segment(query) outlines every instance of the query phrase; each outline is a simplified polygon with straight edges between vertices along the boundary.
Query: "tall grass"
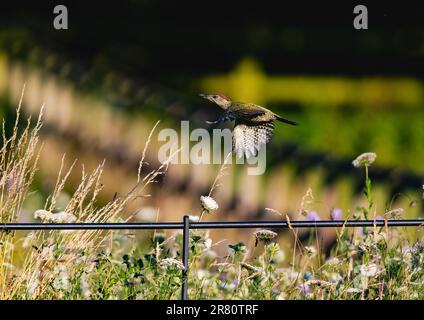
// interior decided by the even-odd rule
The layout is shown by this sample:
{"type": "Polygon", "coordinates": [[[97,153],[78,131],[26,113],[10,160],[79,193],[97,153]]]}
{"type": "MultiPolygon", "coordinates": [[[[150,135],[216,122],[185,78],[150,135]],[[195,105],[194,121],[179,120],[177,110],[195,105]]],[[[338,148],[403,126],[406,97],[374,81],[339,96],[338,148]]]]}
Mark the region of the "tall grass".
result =
{"type": "MultiPolygon", "coordinates": [[[[251,244],[241,242],[228,244],[228,252],[219,254],[215,247],[222,246],[222,239],[214,243],[207,230],[192,230],[190,236],[189,298],[194,299],[424,299],[424,248],[421,228],[415,229],[412,237],[403,229],[374,228],[337,229],[337,240],[330,252],[325,252],[316,230],[311,230],[307,239],[300,239],[297,229],[289,228],[292,233],[292,244],[283,249],[277,242],[278,234],[269,230],[252,231],[251,244]]],[[[181,257],[182,234],[179,230],[170,236],[157,231],[152,234],[146,247],[140,246],[129,232],[107,232],[99,230],[69,231],[32,231],[23,236],[15,232],[0,232],[0,299],[178,299],[184,272],[181,257]]],[[[103,162],[91,172],[82,169],[82,179],[62,211],[57,207],[58,199],[76,162],[66,169],[64,156],[55,185],[44,206],[34,213],[34,217],[42,221],[67,222],[102,222],[125,221],[133,217],[123,215],[127,205],[145,194],[146,188],[167,171],[169,162],[175,154],[170,156],[169,161],[141,176],[145,156],[152,134],[150,134],[142,154],[134,187],[122,196],[116,196],[104,205],[98,205],[96,200],[102,189],[103,162]]],[[[42,146],[39,135],[42,125],[42,110],[34,125],[29,118],[24,128],[19,130],[21,103],[19,103],[16,121],[9,139],[3,130],[3,144],[0,156],[0,218],[2,223],[18,222],[35,175],[42,146]]],[[[365,159],[365,205],[343,215],[345,219],[375,219],[400,218],[404,209],[389,207],[379,213],[372,197],[371,164],[376,158],[362,158],[356,166],[363,168],[365,159]]],[[[190,218],[198,222],[205,213],[216,215],[219,207],[212,196],[227,169],[224,162],[207,196],[201,198],[201,214],[190,218]]],[[[315,200],[310,188],[301,201],[299,213],[316,218],[310,210],[315,200]]],[[[270,209],[282,219],[290,222],[289,216],[270,209]]]]}
{"type": "MultiPolygon", "coordinates": [[[[78,286],[80,286],[87,268],[91,268],[96,260],[101,248],[110,248],[114,233],[98,230],[76,231],[54,231],[32,231],[23,238],[18,236],[16,232],[0,232],[0,299],[25,299],[78,297],[72,292],[80,292],[74,286],[70,293],[64,295],[64,290],[70,286],[70,279],[80,279],[78,286]],[[20,259],[14,256],[17,246],[22,251],[20,259]]],[[[91,172],[86,172],[83,165],[82,179],[63,211],[59,212],[56,203],[76,162],[69,168],[64,168],[65,155],[59,170],[56,184],[51,194],[46,200],[44,208],[36,211],[34,217],[43,221],[64,222],[108,222],[130,220],[132,216],[123,217],[123,212],[127,204],[144,195],[146,188],[168,170],[169,160],[141,177],[141,169],[144,164],[144,156],[150,142],[150,135],[143,152],[135,185],[125,196],[117,196],[103,206],[96,206],[96,200],[102,188],[101,180],[105,161],[91,172]]],[[[42,146],[39,135],[42,124],[43,108],[34,126],[29,118],[22,133],[19,128],[22,98],[17,109],[16,121],[10,138],[7,139],[3,122],[3,144],[0,156],[0,219],[2,223],[19,222],[24,202],[28,195],[35,175],[42,146]]]]}

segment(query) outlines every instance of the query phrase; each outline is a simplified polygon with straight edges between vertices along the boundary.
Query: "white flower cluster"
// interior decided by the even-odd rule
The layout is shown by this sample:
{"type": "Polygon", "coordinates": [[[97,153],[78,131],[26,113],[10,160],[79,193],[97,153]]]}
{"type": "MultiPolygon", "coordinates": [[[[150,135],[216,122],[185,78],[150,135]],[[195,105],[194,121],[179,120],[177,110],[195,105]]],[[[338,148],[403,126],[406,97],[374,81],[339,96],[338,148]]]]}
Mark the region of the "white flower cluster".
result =
{"type": "Polygon", "coordinates": [[[64,212],[54,213],[52,213],[46,210],[41,209],[34,211],[34,218],[36,219],[40,219],[44,221],[59,223],[64,222],[68,223],[71,222],[75,222],[77,219],[73,214],[64,212]]]}
{"type": "Polygon", "coordinates": [[[340,264],[340,260],[336,257],[332,257],[328,259],[327,259],[326,263],[328,266],[335,267],[339,265],[340,264]]]}
{"type": "Polygon", "coordinates": [[[313,246],[306,246],[304,247],[305,253],[309,258],[311,258],[315,257],[317,253],[317,249],[313,246]]]}
{"type": "Polygon", "coordinates": [[[53,260],[55,255],[56,247],[55,245],[52,245],[48,246],[44,246],[41,251],[40,253],[40,257],[45,260],[53,260]]]}
{"type": "Polygon", "coordinates": [[[69,288],[70,284],[68,274],[68,270],[66,266],[62,264],[58,264],[60,265],[55,266],[54,271],[55,277],[52,284],[53,288],[57,290],[66,290],[69,288]]]}
{"type": "Polygon", "coordinates": [[[192,222],[199,222],[200,218],[199,216],[191,215],[189,215],[189,221],[192,222]]]}
{"type": "Polygon", "coordinates": [[[84,273],[81,277],[80,282],[80,286],[82,294],[85,299],[89,299],[92,293],[90,287],[89,283],[87,280],[87,275],[85,274],[84,273]]]}
{"type": "Polygon", "coordinates": [[[200,199],[201,205],[204,210],[208,213],[216,210],[219,208],[218,204],[212,197],[208,196],[201,196],[200,199]]]}
{"type": "Polygon", "coordinates": [[[22,247],[24,248],[28,248],[33,244],[37,237],[36,233],[33,231],[31,231],[25,236],[22,243],[22,247]]]}
{"type": "Polygon", "coordinates": [[[371,152],[367,152],[360,155],[352,162],[353,166],[358,168],[364,166],[370,166],[375,160],[377,156],[375,153],[371,152]]]}
{"type": "Polygon", "coordinates": [[[378,271],[378,267],[376,264],[372,263],[369,264],[360,266],[360,272],[362,276],[367,277],[374,277],[377,275],[378,271]]]}
{"type": "Polygon", "coordinates": [[[159,263],[159,266],[163,269],[167,269],[169,268],[176,267],[177,269],[184,270],[185,268],[182,262],[177,260],[173,258],[164,258],[166,259],[162,259],[159,263]]]}

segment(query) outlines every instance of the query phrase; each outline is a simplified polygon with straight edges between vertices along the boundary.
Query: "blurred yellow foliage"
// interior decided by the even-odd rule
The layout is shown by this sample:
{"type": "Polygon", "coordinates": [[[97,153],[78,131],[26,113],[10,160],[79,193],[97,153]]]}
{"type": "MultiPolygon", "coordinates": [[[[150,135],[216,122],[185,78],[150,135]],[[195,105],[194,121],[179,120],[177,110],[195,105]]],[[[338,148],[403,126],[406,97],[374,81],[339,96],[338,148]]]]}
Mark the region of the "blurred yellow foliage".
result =
{"type": "Polygon", "coordinates": [[[202,90],[206,92],[221,92],[233,99],[261,104],[270,101],[275,101],[330,107],[339,107],[347,104],[360,107],[398,106],[412,108],[419,108],[424,102],[424,85],[418,80],[406,77],[378,77],[352,78],[333,76],[285,76],[266,75],[258,63],[253,58],[245,58],[236,66],[234,70],[227,74],[214,75],[205,77],[201,83],[202,90]]]}

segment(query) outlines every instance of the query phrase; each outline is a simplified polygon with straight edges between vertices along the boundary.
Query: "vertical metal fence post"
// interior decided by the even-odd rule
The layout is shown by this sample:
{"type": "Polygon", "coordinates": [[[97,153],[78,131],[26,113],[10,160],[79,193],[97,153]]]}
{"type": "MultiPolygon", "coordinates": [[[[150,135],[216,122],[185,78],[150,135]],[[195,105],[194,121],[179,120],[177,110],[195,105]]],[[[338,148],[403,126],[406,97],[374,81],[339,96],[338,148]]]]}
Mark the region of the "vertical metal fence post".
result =
{"type": "Polygon", "coordinates": [[[189,217],[190,216],[186,215],[183,218],[183,239],[182,258],[184,266],[184,271],[182,288],[181,297],[182,300],[188,300],[188,271],[189,245],[189,217]]]}

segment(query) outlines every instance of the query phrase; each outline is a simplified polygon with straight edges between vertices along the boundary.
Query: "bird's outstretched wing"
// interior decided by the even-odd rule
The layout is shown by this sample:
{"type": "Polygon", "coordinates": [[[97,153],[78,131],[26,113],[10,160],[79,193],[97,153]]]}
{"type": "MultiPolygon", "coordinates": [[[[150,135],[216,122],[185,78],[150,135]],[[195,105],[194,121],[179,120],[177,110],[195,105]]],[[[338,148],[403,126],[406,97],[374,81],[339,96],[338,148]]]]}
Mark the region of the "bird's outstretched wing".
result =
{"type": "Polygon", "coordinates": [[[233,137],[232,141],[233,145],[233,152],[240,158],[246,155],[247,160],[252,156],[256,156],[260,148],[267,143],[268,143],[271,138],[273,133],[274,125],[272,121],[269,122],[253,123],[236,121],[235,126],[233,132],[233,137]]]}
{"type": "Polygon", "coordinates": [[[231,106],[232,112],[233,112],[237,114],[238,118],[247,120],[261,116],[263,115],[267,112],[263,108],[254,104],[242,103],[233,102],[232,107],[231,106]]]}

